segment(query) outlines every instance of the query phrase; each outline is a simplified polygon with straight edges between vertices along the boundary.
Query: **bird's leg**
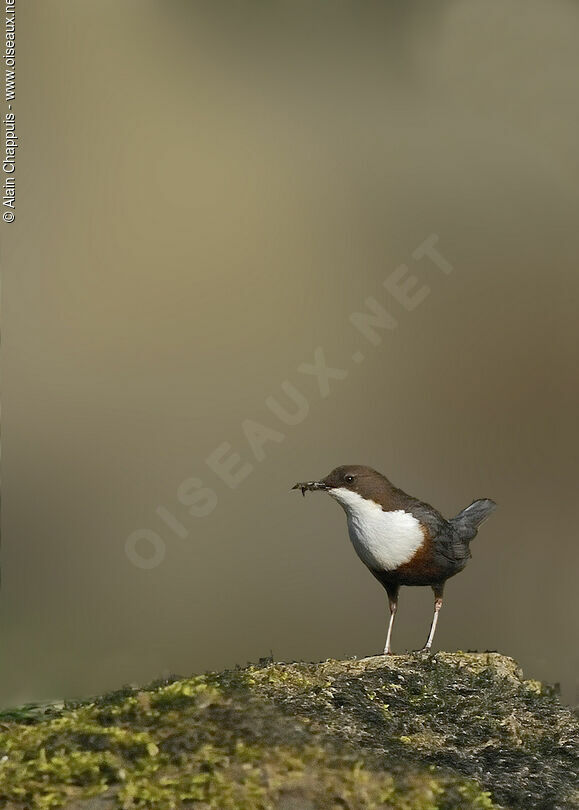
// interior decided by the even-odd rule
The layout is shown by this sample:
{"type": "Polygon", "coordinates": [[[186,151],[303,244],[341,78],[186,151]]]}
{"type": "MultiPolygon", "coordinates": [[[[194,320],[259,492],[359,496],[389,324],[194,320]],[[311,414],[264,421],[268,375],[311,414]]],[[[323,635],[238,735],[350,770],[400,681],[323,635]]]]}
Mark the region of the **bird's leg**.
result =
{"type": "Polygon", "coordinates": [[[393,626],[397,610],[398,592],[398,587],[387,588],[388,597],[389,601],[390,615],[386,641],[383,653],[385,655],[391,654],[391,639],[393,626]]]}
{"type": "Polygon", "coordinates": [[[391,639],[393,626],[396,613],[397,609],[397,603],[390,600],[390,618],[388,628],[386,641],[383,653],[385,655],[391,654],[391,639]]]}
{"type": "Polygon", "coordinates": [[[423,649],[424,653],[430,651],[432,644],[438,620],[438,615],[443,603],[443,593],[444,585],[437,585],[432,586],[435,598],[434,605],[434,613],[427,641],[423,649]]]}

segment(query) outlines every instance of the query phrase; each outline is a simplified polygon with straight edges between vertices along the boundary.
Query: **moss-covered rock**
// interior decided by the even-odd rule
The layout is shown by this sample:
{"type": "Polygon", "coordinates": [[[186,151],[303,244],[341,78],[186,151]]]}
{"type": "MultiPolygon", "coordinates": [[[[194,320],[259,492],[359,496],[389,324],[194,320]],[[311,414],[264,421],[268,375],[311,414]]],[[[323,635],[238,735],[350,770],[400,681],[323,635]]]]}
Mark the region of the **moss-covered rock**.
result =
{"type": "Polygon", "coordinates": [[[197,808],[201,810],[380,810],[470,810],[499,807],[551,810],[579,807],[577,776],[579,726],[573,714],[559,704],[554,692],[535,681],[524,681],[514,660],[495,654],[440,653],[433,656],[396,656],[306,664],[271,663],[186,679],[163,681],[142,689],[129,688],[80,704],[22,707],[0,715],[0,807],[33,810],[61,807],[77,810],[197,808]]]}

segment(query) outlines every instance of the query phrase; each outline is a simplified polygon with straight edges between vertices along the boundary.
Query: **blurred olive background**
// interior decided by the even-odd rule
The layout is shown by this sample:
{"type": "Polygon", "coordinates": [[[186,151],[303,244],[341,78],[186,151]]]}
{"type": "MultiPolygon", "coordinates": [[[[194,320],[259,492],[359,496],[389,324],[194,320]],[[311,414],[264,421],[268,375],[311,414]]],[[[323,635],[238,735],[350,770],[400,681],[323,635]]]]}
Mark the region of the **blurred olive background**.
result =
{"type": "MultiPolygon", "coordinates": [[[[19,136],[17,220],[4,230],[4,416],[1,704],[84,695],[168,674],[228,667],[270,654],[283,661],[374,654],[383,648],[387,610],[386,595],[353,554],[342,510],[328,498],[289,492],[294,481],[321,476],[340,463],[369,463],[450,517],[476,497],[493,497],[501,507],[477,536],[470,566],[448,585],[435,645],[442,649],[497,649],[518,659],[528,676],[562,682],[565,700],[577,700],[577,336],[579,7],[563,0],[518,0],[359,3],[229,2],[27,0],[17,5],[17,132],[19,136]],[[371,295],[396,316],[398,326],[373,347],[348,320],[371,295]],[[408,312],[383,288],[383,280],[402,262],[431,292],[421,305],[408,312]],[[158,534],[165,559],[152,569],[135,566],[126,555],[126,538],[141,528],[158,534]],[[207,457],[226,441],[252,471],[232,490],[206,464],[207,457]],[[205,517],[194,517],[178,499],[178,487],[193,476],[214,492],[218,505],[205,517]],[[265,404],[268,396],[293,409],[281,383],[288,380],[300,391],[310,410],[300,424],[284,425],[265,404]],[[328,365],[348,371],[322,398],[315,377],[297,370],[322,346],[328,365]],[[446,276],[429,259],[412,260],[412,252],[432,232],[454,271],[446,276]],[[241,429],[248,418],[277,431],[256,460],[241,429]],[[179,538],[155,510],[164,506],[180,523],[179,538]]],[[[425,589],[404,589],[393,641],[397,652],[422,645],[431,619],[432,593],[425,589]]],[[[138,552],[145,561],[152,545],[141,539],[138,552]]]]}

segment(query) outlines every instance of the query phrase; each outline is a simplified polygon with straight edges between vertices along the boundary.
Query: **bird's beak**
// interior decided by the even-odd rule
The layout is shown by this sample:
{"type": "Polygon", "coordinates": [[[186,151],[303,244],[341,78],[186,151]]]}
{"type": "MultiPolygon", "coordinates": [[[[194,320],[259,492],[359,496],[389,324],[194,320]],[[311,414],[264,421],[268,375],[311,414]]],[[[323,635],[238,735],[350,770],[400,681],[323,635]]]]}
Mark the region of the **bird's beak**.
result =
{"type": "Polygon", "coordinates": [[[322,481],[316,481],[312,482],[306,482],[296,483],[291,489],[301,489],[303,497],[305,497],[306,491],[325,490],[327,489],[327,485],[322,481]]]}

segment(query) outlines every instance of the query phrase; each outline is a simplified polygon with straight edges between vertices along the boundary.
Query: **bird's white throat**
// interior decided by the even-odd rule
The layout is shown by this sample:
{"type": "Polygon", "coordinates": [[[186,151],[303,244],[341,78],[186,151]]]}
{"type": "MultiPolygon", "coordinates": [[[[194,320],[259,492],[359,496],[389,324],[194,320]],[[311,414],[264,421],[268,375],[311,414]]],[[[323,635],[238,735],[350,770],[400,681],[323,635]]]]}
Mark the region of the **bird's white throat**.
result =
{"type": "Polygon", "coordinates": [[[384,511],[379,504],[346,488],[334,488],[328,490],[329,495],[339,502],[346,512],[350,539],[360,559],[372,570],[392,570],[409,561],[423,542],[424,538],[419,521],[411,514],[402,510],[392,511],[384,511]]]}

